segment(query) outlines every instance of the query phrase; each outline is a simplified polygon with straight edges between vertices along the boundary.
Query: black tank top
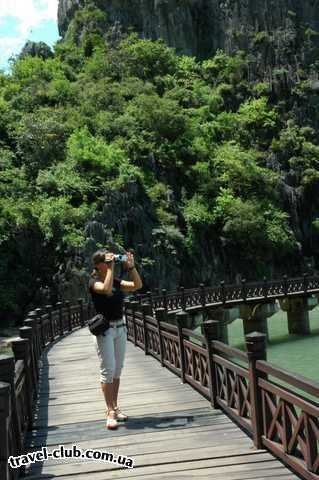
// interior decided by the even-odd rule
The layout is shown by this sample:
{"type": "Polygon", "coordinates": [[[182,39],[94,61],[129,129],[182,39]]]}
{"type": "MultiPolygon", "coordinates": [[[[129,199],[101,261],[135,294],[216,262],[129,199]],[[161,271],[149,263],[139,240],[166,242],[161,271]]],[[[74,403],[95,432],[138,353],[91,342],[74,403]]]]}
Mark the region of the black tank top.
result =
{"type": "Polygon", "coordinates": [[[124,295],[120,288],[121,279],[117,277],[113,277],[113,291],[111,297],[103,293],[98,293],[93,290],[94,283],[99,280],[92,278],[89,281],[89,289],[96,312],[104,314],[109,321],[122,319],[123,313],[123,307],[124,295]]]}

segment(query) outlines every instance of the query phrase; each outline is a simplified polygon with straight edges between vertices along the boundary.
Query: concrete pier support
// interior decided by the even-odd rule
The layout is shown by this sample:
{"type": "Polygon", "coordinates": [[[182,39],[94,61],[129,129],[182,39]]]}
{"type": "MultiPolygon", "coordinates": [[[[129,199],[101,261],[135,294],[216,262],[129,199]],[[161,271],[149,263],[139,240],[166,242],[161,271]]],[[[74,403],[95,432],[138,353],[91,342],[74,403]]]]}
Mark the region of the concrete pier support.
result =
{"type": "Polygon", "coordinates": [[[298,297],[296,298],[287,298],[279,302],[282,309],[287,312],[288,328],[289,335],[290,334],[306,335],[310,334],[309,312],[308,299],[305,297],[298,297]]]}
{"type": "Polygon", "coordinates": [[[244,334],[246,335],[253,332],[259,332],[264,334],[269,338],[267,318],[277,312],[274,303],[266,304],[261,304],[249,305],[245,304],[240,306],[240,316],[243,320],[243,324],[244,334]]]}

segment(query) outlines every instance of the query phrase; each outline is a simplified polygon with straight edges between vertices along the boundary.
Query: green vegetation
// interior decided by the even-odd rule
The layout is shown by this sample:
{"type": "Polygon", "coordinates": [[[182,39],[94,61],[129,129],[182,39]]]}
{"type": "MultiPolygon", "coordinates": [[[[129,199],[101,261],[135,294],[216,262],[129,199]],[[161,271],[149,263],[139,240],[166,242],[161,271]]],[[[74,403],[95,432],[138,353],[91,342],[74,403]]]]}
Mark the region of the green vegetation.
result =
{"type": "MultiPolygon", "coordinates": [[[[39,278],[48,285],[66,251],[85,244],[85,225],[106,201],[106,190],[124,191],[129,182],[136,182],[152,204],[157,217],[157,232],[191,255],[203,237],[226,246],[230,261],[246,267],[246,275],[256,278],[256,272],[267,273],[269,264],[281,264],[298,251],[298,235],[293,229],[278,190],[279,181],[293,168],[296,185],[311,193],[319,183],[319,149],[315,134],[316,114],[310,116],[301,129],[298,108],[302,111],[309,95],[307,82],[301,81],[284,98],[274,95],[270,84],[265,81],[248,81],[247,73],[250,60],[242,51],[231,57],[219,50],[214,57],[201,62],[185,56],[179,57],[161,41],[140,40],[135,33],[113,40],[103,34],[104,14],[89,5],[75,16],[64,41],[57,43],[53,55],[33,56],[34,48],[12,63],[12,74],[0,74],[0,299],[1,311],[19,314],[26,309],[37,293],[39,278]],[[272,170],[270,160],[274,158],[278,167],[272,170]]],[[[256,44],[268,42],[267,32],[260,32],[255,39],[256,44]]],[[[309,220],[317,227],[318,215],[309,220]]],[[[315,227],[312,235],[319,235],[315,227]]]]}

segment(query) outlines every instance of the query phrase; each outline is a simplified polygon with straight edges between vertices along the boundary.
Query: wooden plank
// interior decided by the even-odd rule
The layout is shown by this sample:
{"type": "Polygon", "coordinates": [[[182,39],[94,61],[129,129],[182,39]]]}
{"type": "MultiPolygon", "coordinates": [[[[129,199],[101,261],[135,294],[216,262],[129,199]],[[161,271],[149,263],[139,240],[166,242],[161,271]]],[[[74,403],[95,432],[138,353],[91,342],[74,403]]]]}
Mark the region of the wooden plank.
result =
{"type": "MultiPolygon", "coordinates": [[[[98,448],[95,439],[88,442],[77,442],[76,445],[83,450],[86,448],[100,449],[111,452],[115,451],[122,455],[134,457],[144,455],[157,454],[162,453],[165,457],[167,452],[173,452],[178,453],[188,449],[214,447],[218,447],[225,446],[227,449],[232,442],[239,446],[251,446],[249,440],[242,432],[234,431],[231,433],[227,433],[223,435],[219,434],[216,438],[210,433],[200,432],[200,436],[197,432],[192,435],[184,436],[178,445],[175,438],[166,439],[165,442],[161,440],[149,442],[138,443],[134,442],[134,444],[128,442],[115,444],[106,439],[101,439],[98,448]]],[[[46,465],[60,464],[60,460],[54,459],[48,459],[46,465]]],[[[64,463],[77,463],[77,459],[66,459],[64,463]]],[[[123,440],[127,438],[125,436],[123,440]]]]}
{"type": "MultiPolygon", "coordinates": [[[[186,385],[186,389],[181,385],[172,385],[174,386],[161,387],[163,388],[146,389],[134,392],[133,390],[129,392],[120,392],[121,399],[126,401],[126,398],[130,398],[135,396],[134,393],[141,395],[148,394],[160,396],[165,392],[169,393],[174,393],[182,395],[190,391],[195,392],[190,386],[186,385]]],[[[46,408],[61,405],[70,405],[74,404],[74,392],[68,392],[66,393],[58,394],[46,396],[43,395],[43,401],[40,394],[38,403],[37,401],[37,406],[41,408],[42,406],[46,408]]],[[[77,393],[76,397],[78,403],[83,402],[90,402],[94,401],[96,394],[92,395],[91,389],[90,391],[84,390],[77,393]]],[[[97,394],[101,394],[101,388],[97,387],[96,390],[97,394]]],[[[215,415],[218,411],[214,411],[215,415]]]]}
{"type": "MultiPolygon", "coordinates": [[[[249,470],[238,468],[230,473],[229,466],[222,470],[214,468],[209,468],[192,470],[188,470],[184,476],[176,476],[176,473],[166,473],[152,474],[152,477],[165,480],[166,479],[176,478],[208,480],[228,480],[259,479],[257,480],[265,479],[269,480],[270,479],[278,478],[285,480],[288,478],[292,478],[297,479],[297,476],[293,477],[292,474],[285,474],[282,478],[282,470],[279,468],[272,468],[266,467],[257,469],[255,465],[252,470],[249,470]]],[[[147,480],[151,478],[151,475],[140,475],[136,478],[140,480],[147,480]]],[[[123,479],[123,480],[131,477],[131,475],[119,477],[123,479]]]]}
{"type": "MultiPolygon", "coordinates": [[[[191,448],[183,451],[162,453],[154,453],[151,455],[135,455],[134,458],[137,470],[144,466],[157,465],[158,471],[160,466],[170,464],[179,462],[201,460],[224,457],[241,454],[249,454],[249,446],[233,446],[211,447],[197,449],[191,448]]],[[[85,460],[76,462],[76,458],[73,463],[65,463],[62,459],[60,464],[51,466],[46,464],[34,464],[33,473],[41,471],[42,474],[66,475],[67,474],[83,474],[92,470],[97,471],[122,470],[124,467],[119,467],[112,463],[88,461],[85,460]]],[[[125,452],[116,451],[114,448],[111,453],[118,454],[125,454],[125,452]]]]}
{"type": "MultiPolygon", "coordinates": [[[[244,435],[243,432],[238,432],[235,426],[229,426],[221,425],[217,427],[214,425],[204,425],[196,427],[190,427],[178,429],[173,429],[156,432],[140,433],[134,433],[134,444],[137,445],[149,444],[153,442],[165,442],[173,440],[176,442],[179,439],[193,438],[195,442],[201,437],[201,434],[208,434],[213,438],[227,435],[228,437],[244,435]]],[[[123,436],[111,437],[105,436],[99,439],[84,440],[76,443],[82,448],[114,448],[115,446],[119,446],[123,447],[132,445],[132,438],[130,434],[122,435],[123,436]]],[[[49,448],[55,448],[60,444],[51,444],[49,448]]],[[[64,445],[70,445],[74,442],[64,442],[64,445]]],[[[30,448],[29,446],[30,451],[39,449],[38,447],[30,448]]]]}
{"type": "MultiPolygon", "coordinates": [[[[140,480],[144,475],[146,479],[152,476],[161,476],[169,473],[177,479],[181,478],[185,479],[189,478],[187,474],[195,472],[199,475],[204,469],[211,468],[210,479],[215,479],[214,469],[218,467],[224,466],[228,469],[231,465],[238,465],[245,464],[249,468],[255,469],[258,462],[263,462],[266,466],[269,462],[263,458],[263,454],[254,454],[252,455],[241,455],[230,457],[224,457],[216,459],[211,459],[189,462],[177,463],[166,465],[160,467],[161,472],[159,472],[159,466],[154,466],[138,468],[134,468],[127,472],[124,470],[112,470],[112,479],[125,479],[130,477],[134,477],[140,480]]],[[[85,479],[92,480],[105,480],[106,476],[105,471],[96,472],[89,472],[85,474],[85,479]]],[[[274,480],[280,476],[281,480],[298,480],[291,472],[284,471],[278,475],[272,471],[272,478],[274,480]]],[[[70,474],[66,477],[62,476],[58,478],[66,478],[69,480],[78,480],[79,476],[70,474]]],[[[259,476],[255,475],[251,480],[267,478],[269,480],[269,477],[263,477],[259,470],[259,476]]],[[[224,473],[221,480],[228,480],[228,475],[224,473]]],[[[31,475],[30,480],[34,480],[41,477],[31,475]]],[[[243,480],[244,477],[241,472],[240,480],[243,480]]],[[[43,478],[53,478],[44,476],[43,478]]]]}
{"type": "MultiPolygon", "coordinates": [[[[87,411],[87,413],[79,413],[75,411],[73,414],[68,413],[64,414],[63,410],[59,416],[54,415],[39,419],[34,415],[34,427],[46,427],[70,424],[77,422],[92,420],[100,420],[105,410],[105,405],[102,405],[100,411],[87,411]]],[[[168,412],[177,412],[181,409],[184,410],[194,408],[203,407],[207,405],[207,401],[199,398],[197,401],[191,401],[182,403],[178,402],[172,402],[172,404],[164,402],[160,402],[156,404],[143,405],[139,406],[127,407],[126,410],[127,414],[132,416],[137,415],[140,413],[149,415],[155,413],[160,409],[161,413],[164,414],[168,412]]]]}
{"type": "MultiPolygon", "coordinates": [[[[167,413],[164,418],[159,413],[146,418],[142,416],[130,419],[126,428],[125,424],[115,431],[105,430],[105,420],[77,423],[69,425],[63,425],[51,428],[37,429],[27,434],[28,441],[35,445],[41,446],[45,443],[47,445],[54,443],[61,444],[64,442],[74,442],[90,438],[99,438],[107,436],[112,438],[129,434],[133,435],[137,435],[142,432],[167,431],[175,431],[179,429],[191,428],[193,426],[199,426],[213,424],[221,424],[222,417],[220,416],[216,417],[203,414],[204,409],[197,409],[199,410],[180,411],[178,415],[174,413],[167,413]]],[[[231,422],[227,419],[224,423],[230,424],[231,422]]]]}
{"type": "MultiPolygon", "coordinates": [[[[87,414],[88,410],[94,410],[104,408],[105,410],[105,401],[101,391],[95,400],[91,398],[91,401],[86,400],[86,402],[79,402],[77,398],[73,403],[64,403],[63,407],[60,405],[50,406],[49,412],[52,417],[61,415],[61,410],[63,410],[63,415],[68,413],[73,414],[75,410],[79,413],[83,413],[87,414]]],[[[156,394],[142,394],[137,397],[127,396],[124,401],[123,396],[120,400],[121,406],[125,409],[139,406],[142,407],[151,403],[155,405],[163,403],[157,400],[161,398],[156,391],[156,394]]],[[[180,401],[181,393],[170,393],[166,392],[165,398],[166,404],[175,404],[180,401]]],[[[37,418],[40,419],[48,416],[48,405],[42,405],[37,405],[37,418]]],[[[183,392],[183,401],[198,401],[198,395],[194,392],[183,392]]]]}
{"type": "MultiPolygon", "coordinates": [[[[80,386],[75,387],[67,383],[57,382],[55,385],[47,384],[45,389],[41,384],[40,390],[41,394],[53,394],[67,392],[74,392],[74,388],[78,388],[83,391],[86,386],[85,382],[80,383],[80,386]]],[[[134,382],[134,390],[137,391],[140,389],[144,389],[147,387],[153,388],[161,386],[165,386],[165,381],[159,382],[161,381],[156,382],[153,378],[151,383],[146,380],[143,382],[134,382]]],[[[121,391],[131,391],[131,384],[127,384],[129,383],[121,380],[121,391]]],[[[177,382],[173,379],[170,379],[167,383],[167,385],[175,386],[177,382]]],[[[93,383],[86,388],[98,389],[93,383]]],[[[99,378],[97,377],[95,385],[99,386],[99,378]]]]}
{"type": "MultiPolygon", "coordinates": [[[[145,379],[146,375],[138,376],[129,380],[125,376],[125,369],[121,378],[121,388],[129,388],[133,391],[139,392],[142,388],[149,391],[150,390],[170,388],[179,388],[184,390],[182,391],[193,391],[193,388],[188,384],[184,384],[173,376],[166,378],[158,379],[150,373],[148,381],[145,379]]],[[[57,381],[52,380],[49,382],[41,383],[39,390],[40,394],[50,392],[54,386],[54,391],[63,390],[74,388],[74,384],[72,386],[70,381],[66,380],[59,382],[57,378],[57,381]],[[63,386],[63,389],[60,387],[63,386]]],[[[97,375],[93,375],[93,380],[85,382],[85,377],[81,382],[77,381],[77,388],[81,388],[87,385],[89,389],[93,388],[100,389],[100,385],[99,374],[97,375]]]]}

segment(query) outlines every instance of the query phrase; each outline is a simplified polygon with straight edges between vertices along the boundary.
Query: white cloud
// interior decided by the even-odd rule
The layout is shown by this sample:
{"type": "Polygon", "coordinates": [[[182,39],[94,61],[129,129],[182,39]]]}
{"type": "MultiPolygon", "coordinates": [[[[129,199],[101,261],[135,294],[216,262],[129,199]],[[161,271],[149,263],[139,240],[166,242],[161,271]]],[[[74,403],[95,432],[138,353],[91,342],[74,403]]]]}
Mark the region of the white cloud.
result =
{"type": "Polygon", "coordinates": [[[3,56],[10,56],[11,52],[16,50],[22,48],[23,44],[23,40],[17,37],[2,37],[1,40],[1,46],[0,48],[2,57],[3,56]]]}
{"type": "Polygon", "coordinates": [[[8,60],[11,56],[16,54],[21,51],[22,47],[24,46],[25,40],[18,37],[1,37],[0,50],[0,70],[5,69],[3,70],[8,70],[8,60]]]}
{"type": "Polygon", "coordinates": [[[0,0],[0,67],[5,64],[10,56],[18,53],[21,49],[30,35],[33,29],[37,27],[43,22],[49,20],[57,21],[58,0],[0,0]],[[16,24],[16,29],[12,36],[6,30],[4,34],[1,33],[1,25],[9,18],[13,19],[16,24]]]}
{"type": "Polygon", "coordinates": [[[14,17],[17,21],[17,29],[22,37],[26,37],[32,27],[35,27],[45,20],[56,20],[57,16],[58,0],[0,0],[0,21],[8,17],[14,17]]]}

